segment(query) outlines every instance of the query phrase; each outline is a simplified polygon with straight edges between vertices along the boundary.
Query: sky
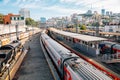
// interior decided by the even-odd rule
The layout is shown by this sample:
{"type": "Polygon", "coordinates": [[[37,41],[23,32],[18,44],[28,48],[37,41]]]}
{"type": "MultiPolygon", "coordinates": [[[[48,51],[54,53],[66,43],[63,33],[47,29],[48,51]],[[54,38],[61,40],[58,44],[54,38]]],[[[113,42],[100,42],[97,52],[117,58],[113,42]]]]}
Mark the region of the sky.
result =
{"type": "Polygon", "coordinates": [[[86,13],[87,11],[87,10],[91,9],[93,11],[98,11],[100,13],[101,9],[103,8],[107,11],[112,11],[114,13],[120,13],[120,0],[0,0],[0,13],[6,14],[10,13],[19,14],[19,10],[22,8],[26,8],[30,10],[30,14],[31,18],[36,19],[34,20],[39,20],[41,16],[42,17],[46,17],[47,19],[52,17],[56,17],[69,16],[74,13],[86,13]]]}

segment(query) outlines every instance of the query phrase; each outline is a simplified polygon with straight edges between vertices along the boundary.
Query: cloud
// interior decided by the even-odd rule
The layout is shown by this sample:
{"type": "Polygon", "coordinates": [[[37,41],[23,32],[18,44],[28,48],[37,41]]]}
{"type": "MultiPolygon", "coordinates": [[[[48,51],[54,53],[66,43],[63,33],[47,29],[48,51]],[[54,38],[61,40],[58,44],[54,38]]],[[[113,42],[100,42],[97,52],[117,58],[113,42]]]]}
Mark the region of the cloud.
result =
{"type": "Polygon", "coordinates": [[[60,0],[61,3],[70,4],[71,4],[77,7],[79,6],[87,10],[88,9],[90,9],[92,5],[92,9],[95,10],[99,11],[99,13],[101,9],[104,8],[107,10],[109,10],[115,12],[120,12],[120,8],[119,10],[120,7],[119,0],[60,0]]]}
{"type": "Polygon", "coordinates": [[[77,9],[79,8],[76,9],[66,8],[55,5],[56,6],[49,7],[45,7],[42,9],[47,10],[57,12],[61,14],[65,14],[66,16],[66,14],[79,13],[84,13],[86,11],[83,9],[77,9]]]}
{"type": "Polygon", "coordinates": [[[38,4],[41,3],[41,0],[18,0],[14,3],[12,4],[15,6],[19,6],[17,7],[24,8],[22,7],[27,8],[37,8],[41,5],[38,4]]]}
{"type": "Polygon", "coordinates": [[[37,13],[41,13],[40,16],[41,14],[42,16],[42,12],[45,17],[45,13],[47,17],[49,13],[49,17],[50,15],[52,16],[57,15],[55,16],[60,15],[68,15],[68,16],[73,13],[83,13],[87,12],[88,9],[91,9],[91,5],[92,7],[93,12],[95,10],[99,12],[100,14],[101,9],[104,8],[107,10],[105,11],[113,11],[115,14],[116,12],[119,13],[120,11],[120,9],[119,0],[2,0],[3,6],[7,7],[6,8],[6,9],[10,6],[11,7],[12,7],[11,11],[14,7],[16,11],[16,8],[27,8],[31,10],[34,10],[32,11],[34,12],[30,11],[33,13],[32,15],[36,13],[34,11],[37,10],[37,13]],[[7,4],[9,3],[9,6],[7,4]]]}
{"type": "Polygon", "coordinates": [[[4,4],[6,5],[9,1],[10,3],[10,0],[4,0],[4,4]]]}

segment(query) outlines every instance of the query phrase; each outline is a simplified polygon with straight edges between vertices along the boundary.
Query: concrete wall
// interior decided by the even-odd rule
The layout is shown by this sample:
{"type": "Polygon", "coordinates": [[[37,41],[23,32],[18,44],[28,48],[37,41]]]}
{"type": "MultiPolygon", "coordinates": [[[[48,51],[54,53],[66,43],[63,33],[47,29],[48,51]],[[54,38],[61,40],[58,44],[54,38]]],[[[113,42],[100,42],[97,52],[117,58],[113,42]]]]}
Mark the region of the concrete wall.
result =
{"type": "MultiPolygon", "coordinates": [[[[15,26],[11,25],[0,25],[0,34],[11,33],[12,32],[16,32],[16,30],[15,26]]],[[[18,31],[23,31],[24,32],[26,27],[22,26],[18,26],[18,31]]]]}

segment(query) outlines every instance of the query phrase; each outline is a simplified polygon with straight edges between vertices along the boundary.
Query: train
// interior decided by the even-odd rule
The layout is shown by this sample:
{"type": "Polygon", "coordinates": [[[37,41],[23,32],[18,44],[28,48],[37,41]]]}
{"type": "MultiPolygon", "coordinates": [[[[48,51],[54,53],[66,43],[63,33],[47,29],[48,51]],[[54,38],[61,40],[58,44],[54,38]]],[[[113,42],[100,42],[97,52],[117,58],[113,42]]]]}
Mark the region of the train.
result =
{"type": "Polygon", "coordinates": [[[108,39],[99,37],[92,36],[80,34],[68,32],[55,29],[56,28],[51,28],[49,29],[48,30],[48,34],[53,38],[71,45],[75,48],[76,48],[81,51],[84,55],[91,57],[98,57],[102,58],[101,61],[107,63],[108,63],[108,60],[110,64],[111,63],[120,62],[118,59],[120,59],[120,44],[112,42],[111,43],[108,39]],[[109,61],[112,60],[114,61],[109,61]],[[116,59],[118,60],[115,60],[116,59]]]}
{"type": "Polygon", "coordinates": [[[105,42],[101,42],[99,45],[100,51],[101,54],[106,55],[104,54],[109,55],[110,59],[111,58],[117,59],[120,58],[120,44],[118,44],[113,42],[107,41],[103,41],[105,42]]]}
{"type": "Polygon", "coordinates": [[[41,33],[41,37],[40,38],[46,50],[50,56],[52,60],[57,68],[60,75],[62,79],[63,80],[113,80],[112,78],[103,72],[99,70],[95,67],[78,56],[74,53],[73,53],[69,50],[61,45],[51,38],[45,33],[45,31],[41,33]]]}
{"type": "Polygon", "coordinates": [[[0,73],[1,75],[4,71],[6,67],[6,64],[11,64],[12,61],[17,59],[16,58],[18,52],[22,53],[23,49],[23,47],[20,41],[15,40],[9,44],[5,45],[0,47],[0,73]]]}

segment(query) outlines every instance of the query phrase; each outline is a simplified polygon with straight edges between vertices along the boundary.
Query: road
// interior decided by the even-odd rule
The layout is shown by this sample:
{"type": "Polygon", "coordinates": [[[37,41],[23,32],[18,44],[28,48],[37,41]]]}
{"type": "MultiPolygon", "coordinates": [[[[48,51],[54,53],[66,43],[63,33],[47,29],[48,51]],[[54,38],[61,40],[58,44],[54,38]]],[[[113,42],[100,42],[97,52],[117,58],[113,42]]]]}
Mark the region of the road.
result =
{"type": "Polygon", "coordinates": [[[39,41],[40,35],[41,34],[36,34],[32,37],[31,37],[29,42],[26,42],[25,48],[26,47],[29,45],[30,46],[30,50],[27,54],[20,68],[16,74],[14,79],[12,80],[54,80],[54,79],[51,73],[46,60],[40,45],[40,39],[39,41]]]}

